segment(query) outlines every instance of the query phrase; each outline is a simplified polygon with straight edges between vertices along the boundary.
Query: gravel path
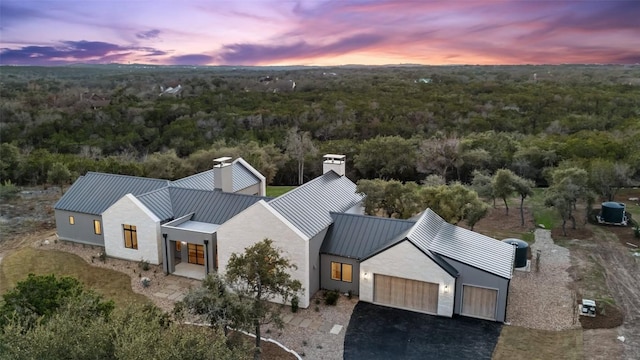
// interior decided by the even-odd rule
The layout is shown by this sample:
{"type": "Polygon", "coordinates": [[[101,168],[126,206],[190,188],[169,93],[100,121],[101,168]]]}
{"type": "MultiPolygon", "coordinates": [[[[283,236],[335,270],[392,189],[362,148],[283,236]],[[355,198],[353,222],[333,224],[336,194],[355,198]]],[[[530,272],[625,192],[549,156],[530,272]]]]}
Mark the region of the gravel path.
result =
{"type": "Polygon", "coordinates": [[[510,286],[507,314],[507,321],[513,325],[542,330],[563,330],[581,327],[577,319],[577,311],[575,293],[568,287],[572,280],[566,270],[571,266],[569,250],[554,244],[550,230],[536,229],[535,234],[535,243],[530,246],[533,255],[530,272],[515,271],[510,286]],[[538,249],[540,253],[540,268],[537,272],[535,259],[538,249]]]}

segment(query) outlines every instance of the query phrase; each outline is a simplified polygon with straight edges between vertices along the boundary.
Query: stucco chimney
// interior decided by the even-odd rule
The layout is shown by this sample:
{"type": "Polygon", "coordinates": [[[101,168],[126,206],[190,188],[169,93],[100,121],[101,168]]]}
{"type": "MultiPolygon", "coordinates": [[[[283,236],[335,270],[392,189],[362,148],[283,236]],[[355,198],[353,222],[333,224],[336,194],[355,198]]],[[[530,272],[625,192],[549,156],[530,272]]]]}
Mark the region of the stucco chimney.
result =
{"type": "Polygon", "coordinates": [[[233,193],[233,179],[231,157],[221,157],[214,160],[213,172],[214,176],[214,188],[222,190],[224,192],[233,193]]]}
{"type": "Polygon", "coordinates": [[[345,176],[345,170],[346,155],[327,154],[323,156],[324,161],[323,162],[323,174],[328,172],[328,171],[332,170],[341,176],[345,176]]]}

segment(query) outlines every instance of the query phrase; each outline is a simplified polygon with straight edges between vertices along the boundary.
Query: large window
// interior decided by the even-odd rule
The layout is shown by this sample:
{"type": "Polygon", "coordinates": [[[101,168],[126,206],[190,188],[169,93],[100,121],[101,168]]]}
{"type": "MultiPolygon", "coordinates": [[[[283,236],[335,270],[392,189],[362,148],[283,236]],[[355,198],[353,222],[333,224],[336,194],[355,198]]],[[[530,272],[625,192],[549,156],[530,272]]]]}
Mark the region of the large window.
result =
{"type": "Polygon", "coordinates": [[[74,225],[75,223],[75,221],[74,216],[69,216],[69,224],[74,225]]]}
{"type": "Polygon", "coordinates": [[[94,233],[98,235],[101,235],[102,233],[101,224],[100,220],[94,220],[94,233]]]}
{"type": "Polygon", "coordinates": [[[137,234],[136,226],[132,225],[123,224],[124,240],[125,244],[125,248],[138,249],[137,234]]]}
{"type": "Polygon", "coordinates": [[[352,265],[343,263],[335,262],[331,262],[331,279],[334,280],[348,282],[352,282],[352,265]]]}

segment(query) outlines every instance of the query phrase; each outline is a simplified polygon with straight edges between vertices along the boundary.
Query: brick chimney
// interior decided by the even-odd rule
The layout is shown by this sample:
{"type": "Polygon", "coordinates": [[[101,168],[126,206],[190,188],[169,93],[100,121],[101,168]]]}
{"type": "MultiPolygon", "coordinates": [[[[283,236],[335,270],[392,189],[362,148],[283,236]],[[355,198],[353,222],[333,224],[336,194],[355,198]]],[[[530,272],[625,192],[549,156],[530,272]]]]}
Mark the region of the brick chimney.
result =
{"type": "Polygon", "coordinates": [[[332,170],[341,176],[345,176],[345,169],[346,155],[327,154],[323,156],[323,174],[328,172],[328,171],[332,170]]]}
{"type": "Polygon", "coordinates": [[[233,177],[232,168],[231,157],[221,157],[213,160],[214,164],[213,168],[214,180],[214,188],[222,190],[224,192],[233,193],[233,177]]]}

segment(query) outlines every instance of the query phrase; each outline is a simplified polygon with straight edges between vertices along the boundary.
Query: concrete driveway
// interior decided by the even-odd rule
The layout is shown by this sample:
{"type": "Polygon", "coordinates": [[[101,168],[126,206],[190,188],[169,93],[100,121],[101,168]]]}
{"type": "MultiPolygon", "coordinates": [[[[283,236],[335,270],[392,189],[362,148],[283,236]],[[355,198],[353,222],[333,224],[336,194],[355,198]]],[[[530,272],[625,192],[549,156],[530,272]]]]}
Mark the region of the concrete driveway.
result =
{"type": "Polygon", "coordinates": [[[359,301],[354,310],[345,335],[344,352],[344,359],[348,360],[365,359],[369,360],[380,359],[471,359],[475,360],[490,359],[499,337],[502,324],[493,322],[463,317],[450,318],[434,316],[380,306],[359,301]]]}

